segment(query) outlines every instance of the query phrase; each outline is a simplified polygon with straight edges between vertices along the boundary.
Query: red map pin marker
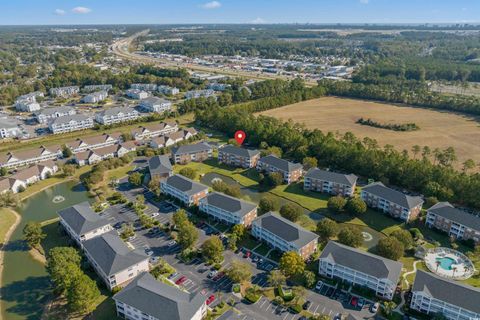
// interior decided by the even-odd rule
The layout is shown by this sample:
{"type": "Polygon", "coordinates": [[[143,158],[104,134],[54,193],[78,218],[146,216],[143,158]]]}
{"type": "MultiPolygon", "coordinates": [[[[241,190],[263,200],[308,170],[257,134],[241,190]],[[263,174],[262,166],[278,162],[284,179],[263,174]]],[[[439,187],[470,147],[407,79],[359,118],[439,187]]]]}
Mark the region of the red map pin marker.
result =
{"type": "Polygon", "coordinates": [[[237,130],[239,131],[236,131],[234,137],[238,144],[241,145],[242,145],[246,137],[246,135],[244,131],[241,130],[237,130]]]}

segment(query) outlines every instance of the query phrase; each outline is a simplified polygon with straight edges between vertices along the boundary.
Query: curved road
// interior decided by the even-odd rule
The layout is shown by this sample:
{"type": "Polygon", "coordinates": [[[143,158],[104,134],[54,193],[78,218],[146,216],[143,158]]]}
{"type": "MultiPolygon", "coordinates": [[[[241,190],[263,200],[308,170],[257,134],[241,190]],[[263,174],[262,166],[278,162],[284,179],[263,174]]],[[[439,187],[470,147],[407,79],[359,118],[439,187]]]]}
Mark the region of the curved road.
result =
{"type": "MultiPolygon", "coordinates": [[[[245,77],[263,80],[270,79],[293,79],[288,77],[280,75],[266,74],[255,72],[239,71],[235,71],[223,68],[208,67],[199,65],[180,62],[173,62],[167,59],[155,58],[141,55],[128,51],[133,41],[138,37],[147,35],[151,30],[147,29],[113,43],[110,48],[114,54],[124,59],[140,63],[144,63],[153,64],[165,68],[184,68],[189,70],[220,74],[236,77],[245,77]]],[[[313,81],[305,81],[307,86],[313,86],[317,83],[313,81]]]]}

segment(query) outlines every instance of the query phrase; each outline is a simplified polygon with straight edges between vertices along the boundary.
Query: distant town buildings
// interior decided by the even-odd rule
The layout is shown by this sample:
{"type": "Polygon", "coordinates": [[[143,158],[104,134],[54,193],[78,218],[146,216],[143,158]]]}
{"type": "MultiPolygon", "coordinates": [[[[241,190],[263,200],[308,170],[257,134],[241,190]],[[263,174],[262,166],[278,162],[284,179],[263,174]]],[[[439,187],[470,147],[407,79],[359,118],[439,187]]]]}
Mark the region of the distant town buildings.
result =
{"type": "Polygon", "coordinates": [[[193,99],[203,97],[207,98],[213,96],[215,96],[215,92],[213,90],[209,89],[204,89],[206,90],[195,90],[186,92],[184,96],[186,100],[191,99],[193,99]]]}
{"type": "Polygon", "coordinates": [[[133,108],[129,107],[113,107],[97,113],[95,115],[95,120],[99,123],[105,125],[110,125],[123,122],[135,120],[139,118],[139,112],[133,108]]]}
{"type": "Polygon", "coordinates": [[[284,182],[288,184],[298,181],[301,177],[303,173],[303,166],[298,163],[294,163],[277,157],[273,155],[269,155],[259,159],[256,166],[257,170],[269,174],[276,172],[278,172],[282,174],[284,178],[284,182]]]}
{"type": "Polygon", "coordinates": [[[148,97],[148,98],[141,100],[139,105],[144,111],[149,112],[162,113],[171,109],[172,105],[170,101],[156,97],[148,97]]]}
{"type": "Polygon", "coordinates": [[[219,91],[222,92],[226,90],[227,89],[231,88],[231,86],[230,84],[226,84],[213,82],[213,83],[208,84],[207,88],[215,91],[219,91]]]}
{"type": "Polygon", "coordinates": [[[147,92],[142,90],[136,89],[130,89],[126,90],[126,95],[131,98],[139,100],[148,98],[150,94],[147,92]]]}
{"type": "Polygon", "coordinates": [[[75,95],[79,93],[80,89],[78,86],[67,86],[65,87],[51,88],[49,91],[49,95],[55,97],[67,98],[71,96],[75,95]]]}
{"type": "Polygon", "coordinates": [[[38,123],[44,124],[56,118],[67,116],[71,116],[76,114],[76,110],[74,108],[67,106],[62,106],[58,107],[46,108],[38,112],[34,112],[34,116],[38,123]]]}
{"type": "Polygon", "coordinates": [[[108,92],[108,91],[112,90],[112,85],[106,84],[104,85],[87,85],[82,88],[82,91],[89,93],[99,91],[104,91],[108,92]]]}
{"type": "Polygon", "coordinates": [[[155,91],[157,90],[157,86],[156,84],[144,83],[134,83],[136,84],[131,84],[130,89],[135,89],[145,91],[155,91]]]}
{"type": "Polygon", "coordinates": [[[422,198],[417,196],[410,196],[403,193],[387,187],[382,182],[374,182],[362,188],[361,197],[369,207],[380,210],[392,216],[392,217],[400,219],[407,222],[412,219],[416,218],[420,212],[423,204],[422,198]]]}
{"type": "Polygon", "coordinates": [[[80,114],[65,116],[53,119],[50,123],[49,126],[50,131],[54,134],[64,133],[92,128],[94,125],[93,117],[80,114]]]}
{"type": "Polygon", "coordinates": [[[317,249],[318,239],[318,235],[303,228],[287,219],[284,218],[279,215],[272,212],[269,212],[256,218],[252,223],[252,235],[259,240],[265,242],[272,247],[282,252],[293,251],[297,252],[302,257],[305,259],[309,258],[317,249]]]}
{"type": "Polygon", "coordinates": [[[230,145],[228,145],[218,149],[218,161],[226,164],[232,166],[246,168],[251,168],[255,167],[257,163],[260,158],[260,152],[257,150],[248,149],[230,145]]]}
{"type": "Polygon", "coordinates": [[[175,95],[179,93],[180,91],[178,88],[174,87],[167,86],[163,85],[159,85],[157,88],[157,91],[162,94],[167,95],[175,95]]]}
{"type": "Polygon", "coordinates": [[[356,184],[358,177],[352,174],[347,175],[334,172],[330,171],[323,170],[316,168],[311,168],[306,174],[304,178],[304,189],[310,191],[316,191],[336,195],[340,195],[344,197],[352,197],[355,191],[356,184]]]}

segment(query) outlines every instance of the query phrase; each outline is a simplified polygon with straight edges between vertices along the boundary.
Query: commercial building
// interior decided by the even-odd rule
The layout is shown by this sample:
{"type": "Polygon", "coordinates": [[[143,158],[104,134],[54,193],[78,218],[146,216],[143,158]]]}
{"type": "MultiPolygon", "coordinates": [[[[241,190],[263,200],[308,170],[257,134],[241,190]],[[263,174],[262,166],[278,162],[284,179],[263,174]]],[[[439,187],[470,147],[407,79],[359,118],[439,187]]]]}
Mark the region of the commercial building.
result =
{"type": "Polygon", "coordinates": [[[251,225],[252,221],[257,217],[257,205],[217,192],[214,192],[200,200],[200,210],[216,219],[228,224],[241,224],[247,227],[251,225]]]}
{"type": "Polygon", "coordinates": [[[40,111],[35,113],[34,116],[38,123],[43,124],[47,123],[52,120],[56,118],[67,116],[71,116],[76,114],[76,110],[74,108],[67,106],[59,106],[61,107],[46,108],[40,111]]]}
{"type": "Polygon", "coordinates": [[[113,231],[90,239],[83,242],[83,246],[86,257],[97,273],[111,291],[115,287],[124,285],[142,273],[149,271],[149,257],[140,249],[136,249],[132,250],[121,240],[117,234],[113,231]]]}
{"type": "Polygon", "coordinates": [[[440,202],[427,209],[426,225],[437,229],[447,233],[450,237],[454,237],[458,239],[465,240],[472,239],[477,245],[480,241],[480,217],[455,208],[454,206],[447,202],[440,202]]]}
{"type": "Polygon", "coordinates": [[[260,152],[257,150],[248,149],[229,145],[223,147],[218,149],[218,161],[226,164],[232,166],[246,168],[251,168],[255,167],[257,163],[260,158],[260,152]]]}
{"type": "Polygon", "coordinates": [[[193,144],[180,146],[172,148],[172,158],[174,163],[185,164],[191,162],[191,161],[196,162],[201,162],[212,157],[212,153],[213,151],[212,147],[208,144],[204,142],[193,144]]]}
{"type": "Polygon", "coordinates": [[[141,140],[171,133],[178,131],[179,128],[177,123],[173,122],[163,122],[159,123],[156,123],[138,127],[132,130],[132,135],[135,140],[141,140]]]}
{"type": "Polygon", "coordinates": [[[151,179],[164,179],[169,177],[173,175],[173,169],[168,156],[166,155],[161,155],[159,156],[155,156],[150,158],[148,162],[149,164],[149,171],[151,179]]]}
{"type": "Polygon", "coordinates": [[[113,230],[109,220],[94,212],[91,208],[89,202],[86,201],[59,211],[58,214],[59,215],[61,224],[72,239],[76,241],[79,245],[83,242],[113,230]]]}
{"type": "Polygon", "coordinates": [[[130,89],[126,90],[126,95],[131,98],[134,99],[140,100],[141,99],[145,99],[149,97],[149,93],[145,91],[137,89],[130,89]]]}
{"type": "Polygon", "coordinates": [[[82,102],[85,103],[96,103],[100,102],[104,100],[108,97],[108,92],[106,91],[97,91],[99,92],[94,92],[90,94],[89,94],[82,98],[82,102]]]}
{"type": "Polygon", "coordinates": [[[50,160],[54,160],[62,157],[62,149],[58,146],[51,146],[47,147],[41,146],[40,147],[33,149],[14,151],[7,152],[6,154],[0,154],[0,167],[10,168],[14,168],[38,163],[50,160]]]}
{"type": "Polygon", "coordinates": [[[303,168],[301,164],[290,162],[286,160],[277,157],[273,155],[269,155],[259,159],[256,166],[257,170],[270,174],[276,172],[278,172],[282,174],[284,178],[284,182],[288,184],[298,181],[302,176],[303,172],[303,168]]]}
{"type": "Polygon", "coordinates": [[[167,111],[171,110],[172,104],[170,101],[156,97],[150,97],[140,101],[140,106],[144,111],[149,112],[161,113],[167,111]]]}
{"type": "Polygon", "coordinates": [[[412,296],[410,306],[411,309],[427,314],[431,316],[440,313],[450,320],[463,320],[480,319],[480,289],[451,280],[446,279],[425,271],[417,270],[415,279],[412,290],[412,296]]]}
{"type": "Polygon", "coordinates": [[[194,205],[198,205],[200,200],[208,195],[208,186],[203,185],[181,175],[177,174],[164,179],[160,183],[160,187],[162,192],[179,200],[185,204],[189,206],[194,205]]]}
{"type": "Polygon", "coordinates": [[[82,114],[77,114],[56,118],[51,121],[49,125],[49,129],[53,134],[57,134],[93,128],[94,124],[93,118],[91,116],[87,116],[82,114]]]}
{"type": "Polygon", "coordinates": [[[78,86],[68,86],[64,87],[50,88],[49,93],[50,96],[56,97],[60,97],[65,98],[78,94],[80,89],[79,88],[78,86]]]}
{"type": "Polygon", "coordinates": [[[353,284],[369,288],[375,292],[378,296],[388,300],[392,300],[400,276],[403,264],[399,262],[384,258],[359,249],[353,248],[330,240],[322,252],[319,259],[319,274],[325,277],[332,278],[337,278],[353,284]]]}
{"type": "Polygon", "coordinates": [[[318,241],[318,235],[305,229],[273,212],[269,212],[253,220],[252,225],[252,235],[259,240],[266,242],[270,246],[283,252],[292,251],[296,252],[305,259],[309,258],[317,249],[318,241]]]}
{"type": "Polygon", "coordinates": [[[130,320],[201,320],[205,318],[207,314],[206,298],[200,292],[194,293],[189,293],[175,287],[156,280],[153,276],[148,273],[142,273],[123,289],[112,297],[116,304],[117,315],[121,318],[130,320]]]}
{"type": "Polygon", "coordinates": [[[311,168],[306,174],[304,178],[304,189],[310,191],[316,191],[336,195],[340,195],[346,197],[353,197],[358,177],[352,174],[347,175],[329,171],[323,170],[316,168],[311,168]]]}
{"type": "Polygon", "coordinates": [[[136,120],[139,116],[139,112],[133,108],[129,107],[113,107],[97,113],[95,115],[95,120],[99,123],[105,125],[110,125],[123,122],[136,120]]]}
{"type": "Polygon", "coordinates": [[[407,222],[416,218],[420,212],[423,204],[423,198],[416,196],[410,196],[403,193],[387,187],[382,182],[374,182],[362,188],[361,197],[369,207],[377,209],[386,213],[395,218],[397,218],[407,222]]]}

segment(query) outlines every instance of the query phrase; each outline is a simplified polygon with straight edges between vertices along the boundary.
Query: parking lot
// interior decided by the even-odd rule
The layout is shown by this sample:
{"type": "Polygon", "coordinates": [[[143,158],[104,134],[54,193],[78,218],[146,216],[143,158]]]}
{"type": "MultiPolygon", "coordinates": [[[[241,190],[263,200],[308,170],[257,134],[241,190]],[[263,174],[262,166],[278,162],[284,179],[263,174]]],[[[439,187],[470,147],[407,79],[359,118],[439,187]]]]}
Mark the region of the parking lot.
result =
{"type": "MultiPolygon", "coordinates": [[[[222,273],[218,273],[211,276],[213,270],[211,266],[206,266],[201,259],[195,259],[186,265],[175,256],[180,252],[180,246],[165,233],[158,229],[144,230],[138,223],[138,216],[126,204],[109,206],[102,214],[110,220],[117,229],[123,223],[132,223],[135,228],[135,236],[129,239],[129,243],[136,248],[144,249],[151,257],[151,262],[154,263],[160,257],[176,269],[170,280],[190,292],[199,292],[207,298],[215,297],[209,306],[215,306],[221,299],[226,301],[232,298],[237,302],[235,308],[242,312],[245,319],[267,319],[298,320],[300,316],[291,312],[285,308],[276,305],[263,296],[256,304],[246,304],[231,293],[232,287],[232,281],[222,273]]],[[[325,283],[317,292],[308,289],[306,300],[311,301],[307,311],[313,313],[330,315],[332,318],[339,314],[353,313],[365,317],[374,316],[366,309],[360,310],[351,306],[345,297],[340,296],[340,291],[325,283]]],[[[142,188],[129,188],[123,181],[118,188],[130,201],[134,201],[139,194],[143,194],[146,200],[146,206],[145,213],[164,224],[171,221],[173,213],[177,210],[176,206],[166,201],[156,202],[152,193],[142,188]]],[[[224,260],[221,267],[226,270],[234,259],[245,261],[251,264],[253,273],[252,283],[261,287],[268,287],[267,276],[269,271],[277,267],[275,263],[264,259],[255,253],[248,255],[245,250],[236,253],[226,250],[224,254],[224,260]]],[[[215,231],[211,226],[201,225],[198,244],[202,243],[215,231]]]]}

